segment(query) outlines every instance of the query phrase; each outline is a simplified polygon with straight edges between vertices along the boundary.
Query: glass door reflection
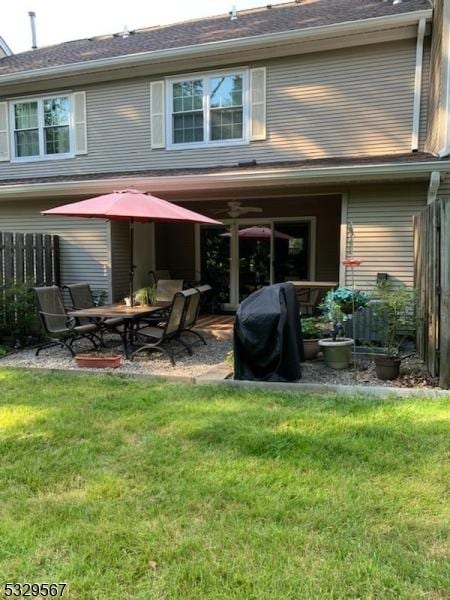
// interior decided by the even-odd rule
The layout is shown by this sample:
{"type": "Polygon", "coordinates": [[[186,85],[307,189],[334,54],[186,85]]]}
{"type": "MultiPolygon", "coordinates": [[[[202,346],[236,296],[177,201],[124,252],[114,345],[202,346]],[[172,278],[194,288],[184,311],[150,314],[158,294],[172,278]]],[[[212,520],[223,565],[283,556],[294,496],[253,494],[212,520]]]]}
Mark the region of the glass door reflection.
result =
{"type": "Polygon", "coordinates": [[[231,231],[229,226],[209,226],[201,228],[201,267],[202,281],[212,286],[214,296],[215,304],[222,305],[230,303],[230,281],[231,241],[231,231]]]}
{"type": "Polygon", "coordinates": [[[270,285],[271,240],[272,233],[271,226],[266,224],[262,225],[239,225],[238,230],[239,279],[239,301],[241,301],[255,291],[266,285],[270,285]]]}

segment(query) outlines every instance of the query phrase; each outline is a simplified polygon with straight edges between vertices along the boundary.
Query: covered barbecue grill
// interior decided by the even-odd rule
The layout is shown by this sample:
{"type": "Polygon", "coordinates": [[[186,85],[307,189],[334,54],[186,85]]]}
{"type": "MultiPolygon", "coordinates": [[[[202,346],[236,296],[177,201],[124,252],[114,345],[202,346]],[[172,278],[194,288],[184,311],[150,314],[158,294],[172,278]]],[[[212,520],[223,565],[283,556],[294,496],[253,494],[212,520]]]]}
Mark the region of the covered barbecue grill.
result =
{"type": "Polygon", "coordinates": [[[235,379],[242,380],[285,382],[295,381],[301,378],[301,370],[300,363],[303,359],[303,349],[299,308],[294,286],[290,283],[283,283],[265,287],[253,293],[241,303],[237,312],[234,328],[234,365],[235,379]]]}

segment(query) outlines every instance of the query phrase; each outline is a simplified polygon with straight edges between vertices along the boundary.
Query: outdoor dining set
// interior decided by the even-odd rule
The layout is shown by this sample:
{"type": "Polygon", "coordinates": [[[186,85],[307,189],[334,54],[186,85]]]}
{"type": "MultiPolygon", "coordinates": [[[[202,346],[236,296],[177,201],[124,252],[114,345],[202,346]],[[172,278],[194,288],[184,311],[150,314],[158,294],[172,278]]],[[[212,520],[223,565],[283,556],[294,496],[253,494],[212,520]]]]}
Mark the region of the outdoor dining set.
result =
{"type": "Polygon", "coordinates": [[[159,352],[168,357],[172,365],[175,365],[173,347],[174,343],[182,347],[191,356],[193,352],[193,340],[206,344],[204,337],[194,329],[199,315],[203,296],[212,289],[207,285],[183,289],[183,280],[158,280],[156,288],[156,301],[149,305],[136,305],[128,306],[124,304],[96,305],[91,288],[88,283],[78,283],[66,286],[62,289],[56,286],[38,287],[34,289],[39,317],[48,339],[37,348],[36,356],[44,349],[58,346],[66,349],[75,357],[74,342],[81,340],[88,340],[96,350],[105,347],[104,333],[117,334],[120,338],[122,351],[125,357],[132,360],[139,352],[159,352]],[[65,292],[69,294],[71,307],[66,309],[64,299],[65,292]]]}

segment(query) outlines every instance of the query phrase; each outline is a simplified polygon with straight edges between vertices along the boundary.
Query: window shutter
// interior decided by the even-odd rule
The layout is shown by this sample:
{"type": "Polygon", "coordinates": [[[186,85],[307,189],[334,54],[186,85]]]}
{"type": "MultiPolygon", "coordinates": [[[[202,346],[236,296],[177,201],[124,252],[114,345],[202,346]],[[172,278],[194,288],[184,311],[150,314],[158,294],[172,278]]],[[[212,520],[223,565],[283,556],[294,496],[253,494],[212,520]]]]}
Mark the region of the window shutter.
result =
{"type": "Polygon", "coordinates": [[[74,115],[75,147],[75,155],[87,154],[87,129],[86,106],[86,92],[82,91],[73,93],[74,115]]]}
{"type": "Polygon", "coordinates": [[[8,102],[0,102],[0,161],[9,161],[10,157],[9,148],[9,134],[8,111],[8,102]]]}
{"type": "Polygon", "coordinates": [[[250,70],[250,140],[262,140],[266,139],[266,70],[265,66],[260,68],[255,68],[250,70]]]}
{"type": "Polygon", "coordinates": [[[164,81],[155,81],[150,83],[150,98],[151,120],[151,148],[165,148],[165,127],[164,94],[164,81]]]}

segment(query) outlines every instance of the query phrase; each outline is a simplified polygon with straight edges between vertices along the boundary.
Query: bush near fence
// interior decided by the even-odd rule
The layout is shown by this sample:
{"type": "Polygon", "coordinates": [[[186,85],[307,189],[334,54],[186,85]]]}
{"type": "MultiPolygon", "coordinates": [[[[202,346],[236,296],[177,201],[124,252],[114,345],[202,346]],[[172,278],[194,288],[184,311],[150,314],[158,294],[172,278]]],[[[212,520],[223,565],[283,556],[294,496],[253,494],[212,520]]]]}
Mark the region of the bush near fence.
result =
{"type": "Polygon", "coordinates": [[[34,297],[31,288],[37,286],[59,284],[59,236],[37,233],[0,232],[0,340],[6,340],[11,345],[27,343],[40,335],[34,297]]]}

